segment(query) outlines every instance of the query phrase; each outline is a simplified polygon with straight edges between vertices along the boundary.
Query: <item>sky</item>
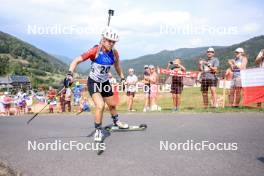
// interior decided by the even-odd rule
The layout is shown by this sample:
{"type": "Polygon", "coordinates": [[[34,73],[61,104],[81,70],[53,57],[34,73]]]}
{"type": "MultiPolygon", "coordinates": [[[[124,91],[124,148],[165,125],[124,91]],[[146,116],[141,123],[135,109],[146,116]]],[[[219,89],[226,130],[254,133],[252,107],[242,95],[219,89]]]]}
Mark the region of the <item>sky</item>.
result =
{"type": "Polygon", "coordinates": [[[185,47],[189,48],[205,46],[225,46],[230,45],[244,41],[250,38],[264,34],[264,13],[263,2],[260,0],[253,0],[249,1],[243,0],[195,0],[191,1],[175,0],[154,0],[150,1],[142,0],[22,0],[0,0],[0,31],[6,32],[34,45],[39,48],[49,53],[73,58],[78,56],[99,42],[101,36],[101,32],[107,24],[108,13],[108,9],[114,9],[115,13],[111,20],[110,26],[114,28],[119,32],[120,40],[116,45],[120,55],[120,60],[131,59],[148,54],[156,53],[162,50],[172,50],[185,47]]]}

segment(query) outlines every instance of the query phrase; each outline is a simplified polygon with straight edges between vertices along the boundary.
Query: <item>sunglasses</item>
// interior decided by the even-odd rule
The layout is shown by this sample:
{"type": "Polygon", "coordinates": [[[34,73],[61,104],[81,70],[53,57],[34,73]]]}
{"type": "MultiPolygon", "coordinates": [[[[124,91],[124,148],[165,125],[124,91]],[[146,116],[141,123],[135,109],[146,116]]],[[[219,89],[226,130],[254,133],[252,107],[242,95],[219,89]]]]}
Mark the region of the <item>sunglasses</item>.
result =
{"type": "Polygon", "coordinates": [[[206,53],[213,53],[215,52],[209,51],[206,53]]]}
{"type": "Polygon", "coordinates": [[[117,42],[107,39],[106,40],[107,42],[115,44],[117,42]]]}

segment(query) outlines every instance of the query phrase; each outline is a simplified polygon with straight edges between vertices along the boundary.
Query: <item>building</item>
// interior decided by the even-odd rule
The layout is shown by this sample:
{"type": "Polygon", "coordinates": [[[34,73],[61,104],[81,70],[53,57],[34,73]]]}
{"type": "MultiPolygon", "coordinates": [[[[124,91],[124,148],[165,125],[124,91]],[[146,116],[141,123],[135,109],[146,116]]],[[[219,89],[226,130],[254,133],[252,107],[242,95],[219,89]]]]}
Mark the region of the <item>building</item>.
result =
{"type": "Polygon", "coordinates": [[[31,89],[31,83],[29,77],[25,76],[15,75],[10,75],[8,76],[0,77],[0,89],[4,88],[8,90],[11,89],[16,89],[14,90],[23,89],[27,90],[31,89]]]}

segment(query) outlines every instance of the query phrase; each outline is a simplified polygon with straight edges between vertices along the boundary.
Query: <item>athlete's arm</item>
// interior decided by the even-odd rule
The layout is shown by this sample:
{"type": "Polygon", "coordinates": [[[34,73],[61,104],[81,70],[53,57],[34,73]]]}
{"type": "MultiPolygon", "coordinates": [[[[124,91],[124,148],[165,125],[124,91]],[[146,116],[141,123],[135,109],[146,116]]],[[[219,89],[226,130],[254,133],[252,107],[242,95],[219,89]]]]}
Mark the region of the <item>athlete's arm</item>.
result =
{"type": "Polygon", "coordinates": [[[76,58],[75,58],[70,65],[69,70],[69,71],[73,73],[75,70],[78,64],[81,64],[79,63],[83,62],[83,58],[80,56],[76,58]]]}
{"type": "Polygon", "coordinates": [[[82,62],[87,61],[85,60],[89,59],[93,60],[95,58],[98,48],[99,47],[94,47],[92,48],[80,56],[74,59],[70,65],[69,71],[73,73],[75,70],[78,64],[80,64],[82,62]]]}

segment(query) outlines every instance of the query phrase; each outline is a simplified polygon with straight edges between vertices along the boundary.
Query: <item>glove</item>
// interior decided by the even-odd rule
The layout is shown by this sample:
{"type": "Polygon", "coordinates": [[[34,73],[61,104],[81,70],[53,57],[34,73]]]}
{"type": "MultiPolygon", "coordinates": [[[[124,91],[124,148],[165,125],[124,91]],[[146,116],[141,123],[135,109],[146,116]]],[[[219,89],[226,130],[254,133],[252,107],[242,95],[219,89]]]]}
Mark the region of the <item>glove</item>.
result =
{"type": "Polygon", "coordinates": [[[64,80],[64,87],[68,88],[69,87],[72,85],[73,81],[73,74],[70,70],[66,75],[65,79],[64,80]]]}

